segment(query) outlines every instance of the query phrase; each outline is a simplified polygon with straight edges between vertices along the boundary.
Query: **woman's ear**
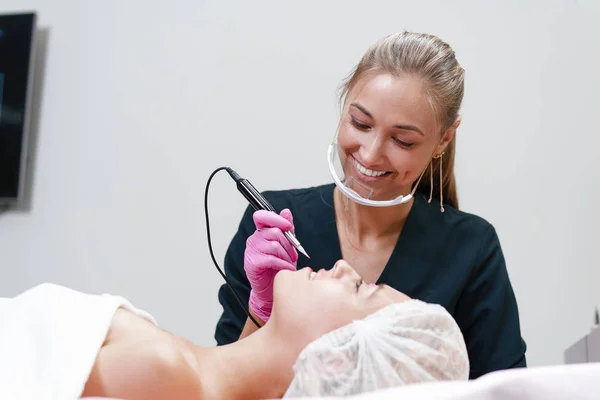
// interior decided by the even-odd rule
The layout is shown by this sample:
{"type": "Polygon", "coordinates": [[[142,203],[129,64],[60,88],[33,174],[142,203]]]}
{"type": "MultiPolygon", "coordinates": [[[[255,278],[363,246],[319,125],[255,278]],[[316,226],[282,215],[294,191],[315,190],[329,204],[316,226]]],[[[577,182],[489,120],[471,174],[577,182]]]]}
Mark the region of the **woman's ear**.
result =
{"type": "Polygon", "coordinates": [[[435,155],[442,154],[446,149],[449,143],[451,142],[455,135],[456,131],[459,126],[461,122],[461,118],[457,117],[454,123],[444,132],[441,140],[436,149],[435,155]]]}

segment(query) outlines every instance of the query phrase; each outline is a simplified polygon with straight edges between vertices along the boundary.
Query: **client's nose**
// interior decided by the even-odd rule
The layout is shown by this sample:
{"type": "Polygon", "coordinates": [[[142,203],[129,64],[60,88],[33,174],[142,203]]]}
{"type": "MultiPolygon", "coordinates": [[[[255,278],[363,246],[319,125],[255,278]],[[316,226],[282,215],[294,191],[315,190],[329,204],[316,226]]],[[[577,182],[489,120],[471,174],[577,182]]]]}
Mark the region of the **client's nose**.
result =
{"type": "Polygon", "coordinates": [[[344,260],[340,260],[335,263],[333,277],[335,279],[349,278],[352,279],[356,279],[360,278],[357,272],[351,267],[349,263],[344,260]]]}

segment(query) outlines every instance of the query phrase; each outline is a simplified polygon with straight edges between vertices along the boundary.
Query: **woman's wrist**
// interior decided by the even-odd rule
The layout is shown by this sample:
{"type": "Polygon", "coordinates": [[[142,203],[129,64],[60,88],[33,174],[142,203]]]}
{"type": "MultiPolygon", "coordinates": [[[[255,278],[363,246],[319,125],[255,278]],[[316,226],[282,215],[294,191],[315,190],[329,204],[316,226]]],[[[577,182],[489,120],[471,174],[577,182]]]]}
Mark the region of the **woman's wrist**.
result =
{"type": "MultiPolygon", "coordinates": [[[[249,307],[249,312],[251,316],[260,326],[261,327],[265,325],[265,323],[263,319],[258,315],[250,308],[249,307]]],[[[252,322],[250,318],[248,319],[252,324],[252,325],[256,326],[253,321],[252,322]]]]}
{"type": "Polygon", "coordinates": [[[272,306],[272,301],[265,301],[259,298],[255,295],[254,291],[251,291],[249,301],[249,309],[251,316],[258,321],[259,319],[262,327],[268,320],[271,314],[272,306]]]}

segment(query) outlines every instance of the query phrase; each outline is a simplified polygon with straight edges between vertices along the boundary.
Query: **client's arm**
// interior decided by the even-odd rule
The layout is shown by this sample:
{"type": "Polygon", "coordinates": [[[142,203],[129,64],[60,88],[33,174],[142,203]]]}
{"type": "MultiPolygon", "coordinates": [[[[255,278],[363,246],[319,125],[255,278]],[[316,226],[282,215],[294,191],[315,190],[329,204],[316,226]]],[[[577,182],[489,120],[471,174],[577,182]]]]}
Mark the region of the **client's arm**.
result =
{"type": "Polygon", "coordinates": [[[149,400],[170,398],[177,399],[201,399],[202,392],[197,370],[196,360],[188,344],[181,339],[163,330],[133,313],[120,308],[115,314],[106,340],[99,352],[92,370],[81,397],[100,397],[149,400]]]}

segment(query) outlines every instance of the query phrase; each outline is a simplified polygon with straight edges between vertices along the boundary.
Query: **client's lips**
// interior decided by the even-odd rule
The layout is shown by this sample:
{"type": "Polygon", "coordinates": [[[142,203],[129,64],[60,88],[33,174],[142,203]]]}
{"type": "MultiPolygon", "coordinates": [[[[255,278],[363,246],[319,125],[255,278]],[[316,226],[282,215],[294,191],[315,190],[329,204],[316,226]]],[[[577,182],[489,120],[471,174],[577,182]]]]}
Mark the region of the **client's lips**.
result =
{"type": "Polygon", "coordinates": [[[311,267],[305,266],[307,267],[302,268],[302,271],[305,271],[309,280],[312,279],[312,275],[315,274],[311,267]]]}

